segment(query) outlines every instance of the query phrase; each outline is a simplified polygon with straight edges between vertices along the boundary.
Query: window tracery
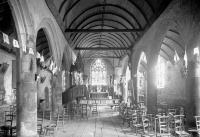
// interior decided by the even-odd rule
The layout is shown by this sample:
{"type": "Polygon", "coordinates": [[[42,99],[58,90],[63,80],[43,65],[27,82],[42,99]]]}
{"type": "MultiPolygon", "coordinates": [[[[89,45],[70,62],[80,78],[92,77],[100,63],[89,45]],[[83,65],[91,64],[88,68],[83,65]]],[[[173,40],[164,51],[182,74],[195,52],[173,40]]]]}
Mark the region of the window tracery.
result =
{"type": "Polygon", "coordinates": [[[92,76],[91,74],[92,78],[92,85],[106,85],[106,66],[104,62],[100,59],[97,59],[92,65],[91,70],[92,76]]]}

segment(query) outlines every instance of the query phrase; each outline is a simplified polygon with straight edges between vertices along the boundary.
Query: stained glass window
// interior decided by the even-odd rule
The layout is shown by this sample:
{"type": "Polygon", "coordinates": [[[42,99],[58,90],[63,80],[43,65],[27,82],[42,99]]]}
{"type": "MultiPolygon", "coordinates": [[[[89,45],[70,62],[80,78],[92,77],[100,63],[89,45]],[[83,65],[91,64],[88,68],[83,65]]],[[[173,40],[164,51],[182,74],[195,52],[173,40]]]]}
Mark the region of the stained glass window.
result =
{"type": "Polygon", "coordinates": [[[104,62],[100,59],[98,59],[92,64],[91,69],[91,70],[92,76],[91,74],[92,78],[92,85],[106,85],[106,66],[104,62]]]}

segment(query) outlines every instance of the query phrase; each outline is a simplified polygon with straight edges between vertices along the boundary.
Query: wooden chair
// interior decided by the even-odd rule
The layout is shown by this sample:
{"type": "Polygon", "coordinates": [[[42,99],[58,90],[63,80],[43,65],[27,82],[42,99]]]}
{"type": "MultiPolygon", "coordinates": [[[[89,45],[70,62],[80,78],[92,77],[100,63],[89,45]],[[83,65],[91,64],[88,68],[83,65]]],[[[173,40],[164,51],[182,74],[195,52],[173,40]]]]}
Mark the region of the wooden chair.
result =
{"type": "Polygon", "coordinates": [[[169,116],[159,116],[158,119],[158,124],[159,132],[159,136],[169,136],[170,137],[171,135],[169,125],[169,116]]]}
{"type": "Polygon", "coordinates": [[[81,113],[81,105],[77,104],[76,105],[75,116],[76,120],[79,116],[81,119],[82,114],[81,113]]]}
{"type": "Polygon", "coordinates": [[[45,137],[47,135],[49,135],[54,137],[56,135],[58,127],[59,118],[60,116],[58,115],[60,115],[58,112],[57,117],[52,118],[51,123],[47,126],[44,127],[44,133],[45,137]]]}
{"type": "Polygon", "coordinates": [[[194,116],[195,118],[196,128],[194,129],[189,129],[188,132],[193,133],[200,135],[200,116],[194,116]]]}
{"type": "Polygon", "coordinates": [[[132,116],[131,112],[129,112],[125,109],[124,108],[122,113],[121,111],[121,116],[123,120],[123,126],[126,121],[130,127],[130,123],[132,119],[131,114],[132,116]]]}
{"type": "Polygon", "coordinates": [[[44,116],[44,111],[40,110],[42,111],[37,111],[37,130],[38,134],[42,134],[43,130],[43,126],[44,116]]]}
{"type": "Polygon", "coordinates": [[[136,133],[136,137],[139,132],[145,133],[144,132],[144,130],[142,118],[143,113],[140,111],[136,111],[136,115],[132,115],[132,121],[134,132],[136,133]]]}
{"type": "Polygon", "coordinates": [[[185,132],[184,128],[185,130],[184,125],[184,115],[174,115],[174,117],[171,113],[169,116],[170,130],[171,133],[177,136],[184,137],[186,137],[190,135],[191,134],[189,134],[186,132],[185,132]]]}
{"type": "Polygon", "coordinates": [[[59,114],[57,116],[57,131],[59,129],[63,129],[64,127],[64,123],[65,119],[64,121],[65,112],[61,111],[63,112],[59,112],[59,114]]]}
{"type": "Polygon", "coordinates": [[[137,122],[137,111],[139,110],[129,110],[129,111],[131,115],[131,123],[133,124],[137,122]]]}
{"type": "Polygon", "coordinates": [[[196,125],[197,130],[200,135],[200,116],[193,116],[195,117],[196,125]]]}
{"type": "Polygon", "coordinates": [[[158,119],[154,117],[152,117],[152,114],[148,116],[149,118],[149,128],[148,132],[144,132],[141,136],[142,137],[157,137],[157,125],[156,124],[158,119]]]}
{"type": "Polygon", "coordinates": [[[123,106],[119,106],[118,112],[119,110],[119,115],[122,116],[123,115],[125,110],[123,106]]]}
{"type": "Polygon", "coordinates": [[[81,116],[83,119],[84,115],[85,115],[87,119],[87,104],[81,104],[81,116]]]}
{"type": "Polygon", "coordinates": [[[143,132],[149,132],[150,130],[150,120],[148,115],[146,114],[144,115],[142,115],[142,120],[143,132]]]}
{"type": "Polygon", "coordinates": [[[184,129],[184,115],[175,115],[174,118],[174,123],[175,131],[183,131],[184,129]]]}
{"type": "Polygon", "coordinates": [[[179,108],[179,113],[180,115],[184,115],[185,113],[184,112],[184,108],[182,107],[179,108]]]}
{"type": "MultiPolygon", "coordinates": [[[[95,103],[95,100],[88,100],[87,104],[89,107],[91,111],[92,108],[92,104],[95,103]]],[[[86,104],[86,103],[85,102],[85,104],[86,104]]]]}
{"type": "Polygon", "coordinates": [[[92,105],[92,116],[93,114],[98,115],[97,105],[98,104],[94,103],[92,105]]]}
{"type": "Polygon", "coordinates": [[[146,114],[149,120],[149,131],[154,130],[156,128],[155,125],[156,123],[155,122],[156,118],[152,115],[154,114],[146,114]]]}
{"type": "Polygon", "coordinates": [[[64,113],[64,117],[63,115],[64,122],[67,121],[69,121],[71,118],[71,114],[69,108],[65,108],[63,109],[64,113]]]}
{"type": "Polygon", "coordinates": [[[137,115],[137,110],[132,110],[130,111],[131,113],[131,123],[132,123],[131,125],[134,129],[134,124],[137,124],[138,120],[137,115]]]}
{"type": "Polygon", "coordinates": [[[72,119],[74,115],[74,110],[75,112],[73,103],[68,103],[67,106],[67,111],[71,118],[72,119]]]}
{"type": "Polygon", "coordinates": [[[185,131],[184,128],[185,130],[184,125],[184,115],[175,115],[174,117],[174,121],[173,121],[174,123],[174,127],[175,135],[179,137],[190,137],[190,134],[185,131]]]}
{"type": "Polygon", "coordinates": [[[114,103],[114,110],[117,111],[119,110],[119,103],[115,102],[114,103]]]}
{"type": "Polygon", "coordinates": [[[10,105],[10,110],[13,114],[13,119],[17,118],[16,117],[16,113],[17,115],[16,110],[16,105],[10,105]]]}

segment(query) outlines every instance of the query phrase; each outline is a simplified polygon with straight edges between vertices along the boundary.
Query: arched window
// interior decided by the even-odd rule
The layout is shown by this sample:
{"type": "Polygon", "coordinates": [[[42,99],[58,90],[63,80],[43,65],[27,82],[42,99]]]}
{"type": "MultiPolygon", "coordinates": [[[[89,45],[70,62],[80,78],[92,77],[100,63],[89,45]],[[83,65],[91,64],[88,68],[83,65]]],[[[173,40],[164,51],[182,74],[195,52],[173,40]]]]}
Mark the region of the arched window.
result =
{"type": "Polygon", "coordinates": [[[106,85],[106,66],[104,62],[100,59],[98,59],[92,64],[91,69],[91,74],[92,72],[91,77],[92,81],[92,85],[106,85]]]}
{"type": "Polygon", "coordinates": [[[165,67],[164,63],[164,59],[159,55],[158,57],[157,72],[157,88],[164,88],[165,86],[165,74],[164,67],[165,67]]]}
{"type": "Polygon", "coordinates": [[[65,92],[66,88],[66,75],[65,71],[62,71],[62,84],[63,92],[65,92]]]}

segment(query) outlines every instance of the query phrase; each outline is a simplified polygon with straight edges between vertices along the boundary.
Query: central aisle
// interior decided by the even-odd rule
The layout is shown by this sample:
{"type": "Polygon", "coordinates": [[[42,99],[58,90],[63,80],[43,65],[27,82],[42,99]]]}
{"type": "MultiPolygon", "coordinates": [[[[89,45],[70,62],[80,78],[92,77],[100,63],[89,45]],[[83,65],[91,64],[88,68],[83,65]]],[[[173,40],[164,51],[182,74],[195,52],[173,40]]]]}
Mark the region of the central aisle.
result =
{"type": "Polygon", "coordinates": [[[119,116],[117,111],[113,111],[110,107],[100,106],[98,108],[99,115],[92,115],[90,111],[88,115],[88,120],[86,117],[82,118],[78,117],[76,120],[74,117],[74,119],[68,122],[64,125],[64,129],[61,129],[57,132],[56,137],[131,137],[135,136],[135,135],[130,127],[129,128],[127,123],[126,122],[123,126],[122,120],[123,119],[119,116]]]}

